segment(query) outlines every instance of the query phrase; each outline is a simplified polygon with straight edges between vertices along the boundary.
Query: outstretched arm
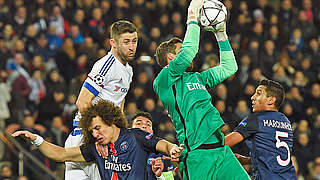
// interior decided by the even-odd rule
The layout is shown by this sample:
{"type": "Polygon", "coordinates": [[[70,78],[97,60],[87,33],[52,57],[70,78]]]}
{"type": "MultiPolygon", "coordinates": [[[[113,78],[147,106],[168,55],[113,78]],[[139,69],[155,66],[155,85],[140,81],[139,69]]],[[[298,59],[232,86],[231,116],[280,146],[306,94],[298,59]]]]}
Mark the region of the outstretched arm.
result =
{"type": "Polygon", "coordinates": [[[183,150],[183,146],[185,145],[181,144],[182,145],[178,146],[175,144],[169,142],[165,140],[161,140],[157,143],[156,148],[156,150],[159,152],[164,153],[171,156],[171,158],[178,158],[181,154],[183,150]]]}
{"type": "Polygon", "coordinates": [[[13,138],[14,137],[22,136],[21,137],[28,141],[31,141],[34,145],[38,146],[40,150],[45,156],[58,162],[63,162],[67,161],[76,162],[86,162],[80,150],[80,147],[64,148],[45,141],[44,142],[43,138],[38,135],[32,133],[28,131],[18,131],[12,134],[13,138]]]}
{"type": "Polygon", "coordinates": [[[244,137],[238,132],[235,131],[231,133],[226,136],[225,137],[225,145],[228,146],[232,147],[233,146],[244,140],[244,137]]]}

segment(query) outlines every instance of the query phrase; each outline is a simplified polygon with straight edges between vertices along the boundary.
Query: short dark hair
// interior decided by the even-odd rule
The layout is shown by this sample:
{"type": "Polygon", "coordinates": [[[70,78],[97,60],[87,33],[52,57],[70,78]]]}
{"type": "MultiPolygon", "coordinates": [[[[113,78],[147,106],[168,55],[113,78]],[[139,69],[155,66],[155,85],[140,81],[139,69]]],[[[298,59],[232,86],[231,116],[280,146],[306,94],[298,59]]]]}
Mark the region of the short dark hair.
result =
{"type": "Polygon", "coordinates": [[[267,86],[266,87],[267,98],[271,96],[276,97],[275,106],[278,110],[279,108],[283,102],[285,97],[285,92],[283,86],[279,83],[275,81],[266,79],[264,79],[260,81],[259,85],[267,86]]]}
{"type": "Polygon", "coordinates": [[[136,118],[141,116],[146,118],[150,120],[152,122],[153,122],[152,115],[148,112],[140,111],[142,112],[139,112],[131,119],[132,123],[136,118]]]}
{"type": "Polygon", "coordinates": [[[175,53],[176,48],[176,44],[184,42],[182,40],[176,37],[174,37],[167,41],[162,42],[157,48],[156,51],[156,55],[155,53],[157,63],[162,67],[166,66],[167,64],[167,55],[168,53],[172,53],[175,54],[176,52],[175,53]]]}
{"type": "Polygon", "coordinates": [[[127,33],[132,33],[137,32],[137,30],[136,26],[132,23],[128,21],[124,20],[120,20],[115,22],[111,25],[111,30],[110,37],[111,39],[115,39],[117,41],[119,39],[120,35],[129,32],[127,33]]]}
{"type": "Polygon", "coordinates": [[[85,111],[81,116],[82,116],[79,123],[82,130],[84,139],[84,143],[92,143],[95,141],[94,138],[89,130],[90,125],[91,127],[92,119],[98,116],[109,126],[113,125],[113,124],[119,128],[126,128],[128,127],[128,123],[119,107],[116,106],[112,103],[108,101],[104,100],[99,100],[98,102],[87,109],[85,111]]]}

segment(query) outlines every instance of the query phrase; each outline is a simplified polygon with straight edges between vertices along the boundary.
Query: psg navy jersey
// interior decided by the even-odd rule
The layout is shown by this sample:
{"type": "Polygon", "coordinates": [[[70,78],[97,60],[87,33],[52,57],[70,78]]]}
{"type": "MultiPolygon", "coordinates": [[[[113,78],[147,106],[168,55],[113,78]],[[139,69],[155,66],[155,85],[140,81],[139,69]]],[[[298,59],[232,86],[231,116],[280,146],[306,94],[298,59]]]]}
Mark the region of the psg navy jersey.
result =
{"type": "Polygon", "coordinates": [[[93,161],[97,162],[99,168],[99,172],[102,180],[139,180],[148,179],[146,167],[147,159],[150,152],[156,152],[156,145],[160,139],[151,134],[136,128],[132,129],[120,129],[120,134],[117,140],[112,144],[108,145],[109,154],[107,159],[103,159],[103,158],[99,156],[94,144],[90,144],[81,146],[81,152],[83,156],[87,162],[93,161]]]}
{"type": "MultiPolygon", "coordinates": [[[[148,180],[155,180],[156,178],[156,177],[152,170],[152,160],[157,158],[159,157],[163,157],[163,154],[159,154],[151,153],[148,158],[147,161],[147,166],[148,180]]],[[[164,162],[164,167],[163,172],[172,171],[174,169],[172,164],[171,164],[170,160],[162,160],[163,164],[164,162]]]]}
{"type": "Polygon", "coordinates": [[[253,175],[255,180],[273,179],[281,179],[292,180],[297,179],[294,167],[291,161],[291,156],[293,144],[293,134],[291,124],[285,115],[279,112],[273,111],[264,111],[251,114],[242,121],[235,130],[236,131],[243,135],[250,150],[250,155],[252,163],[253,175]]]}

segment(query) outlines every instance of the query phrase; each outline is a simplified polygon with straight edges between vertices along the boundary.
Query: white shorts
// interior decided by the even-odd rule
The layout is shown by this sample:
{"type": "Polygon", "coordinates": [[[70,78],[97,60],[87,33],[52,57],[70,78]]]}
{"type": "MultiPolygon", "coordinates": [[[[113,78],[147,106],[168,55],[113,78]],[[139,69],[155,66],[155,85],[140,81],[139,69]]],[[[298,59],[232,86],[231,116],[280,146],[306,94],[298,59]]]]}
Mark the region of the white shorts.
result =
{"type": "MultiPolygon", "coordinates": [[[[65,162],[66,167],[65,170],[65,180],[101,180],[101,179],[97,164],[95,162],[91,162],[87,163],[87,162],[82,163],[78,162],[65,162]]],[[[79,146],[83,144],[82,142],[83,134],[73,135],[70,133],[65,143],[65,147],[72,147],[79,146]]],[[[80,130],[80,128],[76,128],[75,130],[80,130]]]]}

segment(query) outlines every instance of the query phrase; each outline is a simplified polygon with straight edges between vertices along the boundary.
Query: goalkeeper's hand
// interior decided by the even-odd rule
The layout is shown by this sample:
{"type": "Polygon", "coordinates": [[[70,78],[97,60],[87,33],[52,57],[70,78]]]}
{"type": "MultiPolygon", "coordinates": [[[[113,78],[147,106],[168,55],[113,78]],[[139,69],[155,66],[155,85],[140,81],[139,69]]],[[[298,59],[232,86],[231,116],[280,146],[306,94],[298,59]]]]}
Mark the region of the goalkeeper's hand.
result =
{"type": "Polygon", "coordinates": [[[218,42],[219,41],[224,41],[228,39],[228,37],[226,33],[226,21],[225,24],[215,31],[213,31],[218,42]]]}
{"type": "Polygon", "coordinates": [[[198,21],[199,16],[199,12],[201,8],[201,7],[203,4],[204,0],[192,0],[190,3],[189,7],[188,7],[187,24],[188,24],[192,21],[197,23],[198,21]]]}

